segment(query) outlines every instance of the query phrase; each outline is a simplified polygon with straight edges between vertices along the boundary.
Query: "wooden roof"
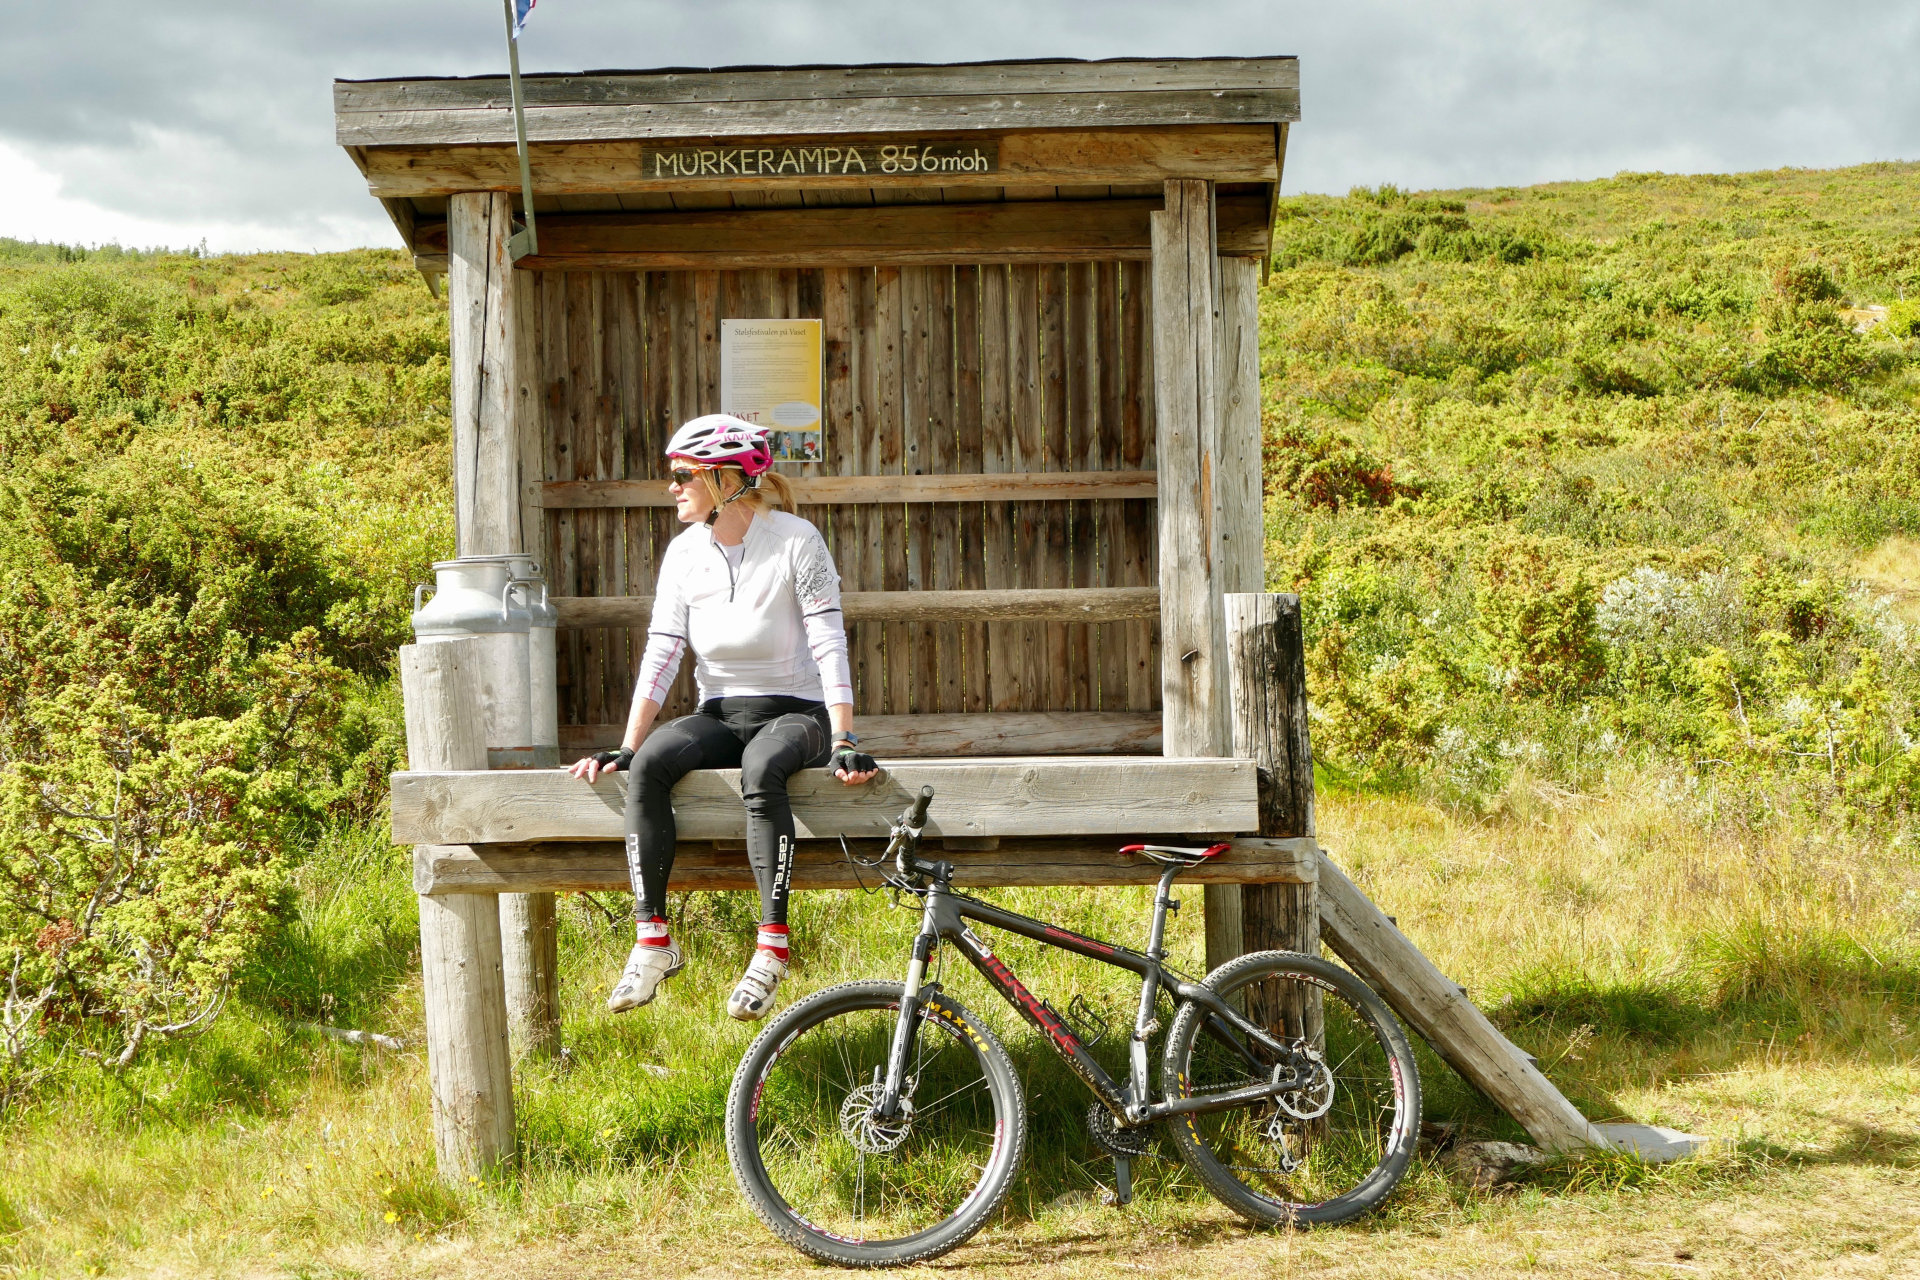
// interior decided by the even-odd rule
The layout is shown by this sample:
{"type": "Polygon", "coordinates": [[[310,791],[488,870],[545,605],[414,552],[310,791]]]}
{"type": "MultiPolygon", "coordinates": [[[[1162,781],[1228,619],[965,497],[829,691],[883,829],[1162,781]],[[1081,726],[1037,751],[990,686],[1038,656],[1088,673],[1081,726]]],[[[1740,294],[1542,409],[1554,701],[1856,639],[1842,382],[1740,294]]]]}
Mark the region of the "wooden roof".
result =
{"type": "MultiPolygon", "coordinates": [[[[1221,251],[1264,254],[1291,121],[1299,117],[1297,58],[1252,58],[1137,59],[601,71],[523,76],[535,209],[542,217],[542,258],[526,267],[589,267],[644,260],[655,268],[746,262],[733,247],[752,247],[771,266],[765,245],[791,246],[781,262],[850,261],[871,245],[878,261],[1036,261],[1145,256],[1148,208],[1169,178],[1214,181],[1222,198],[1221,251]],[[858,147],[868,159],[892,142],[992,154],[985,172],[782,168],[773,157],[858,147]],[[690,172],[661,162],[669,149],[744,147],[765,158],[758,173],[690,172]],[[880,212],[875,205],[973,205],[973,209],[880,212]]],[[[444,268],[447,198],[462,191],[519,191],[519,170],[506,76],[335,81],[336,134],[425,271],[444,268]]]]}
{"type": "MultiPolygon", "coordinates": [[[[545,74],[522,77],[530,142],[576,142],[624,139],[749,137],[966,130],[1287,123],[1300,117],[1296,57],[1232,58],[730,68],[545,74]]],[[[505,76],[335,82],[336,140],[346,147],[471,145],[514,141],[508,82],[505,76]]]]}

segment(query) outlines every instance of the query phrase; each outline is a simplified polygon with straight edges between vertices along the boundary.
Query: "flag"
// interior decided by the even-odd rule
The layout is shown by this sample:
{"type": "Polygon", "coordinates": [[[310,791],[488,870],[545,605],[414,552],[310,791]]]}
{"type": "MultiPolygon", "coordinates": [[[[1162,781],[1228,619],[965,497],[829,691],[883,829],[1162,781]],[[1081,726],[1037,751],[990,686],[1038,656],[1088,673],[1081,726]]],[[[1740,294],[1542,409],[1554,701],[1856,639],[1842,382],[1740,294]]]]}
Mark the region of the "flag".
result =
{"type": "Polygon", "coordinates": [[[513,0],[514,14],[512,33],[516,40],[523,34],[525,22],[538,0],[513,0]]]}

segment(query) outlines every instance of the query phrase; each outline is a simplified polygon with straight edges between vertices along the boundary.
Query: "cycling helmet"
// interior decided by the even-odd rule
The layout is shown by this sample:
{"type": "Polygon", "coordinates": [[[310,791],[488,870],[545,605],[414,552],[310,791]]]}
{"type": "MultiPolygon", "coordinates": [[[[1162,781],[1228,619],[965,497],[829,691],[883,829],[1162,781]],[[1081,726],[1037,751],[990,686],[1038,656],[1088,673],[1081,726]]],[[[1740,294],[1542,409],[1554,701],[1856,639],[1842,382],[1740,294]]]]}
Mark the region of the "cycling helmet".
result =
{"type": "Polygon", "coordinates": [[[729,414],[709,414],[688,421],[674,433],[664,453],[670,458],[682,458],[714,466],[736,466],[748,477],[756,477],[769,469],[773,461],[766,429],[729,414]]]}

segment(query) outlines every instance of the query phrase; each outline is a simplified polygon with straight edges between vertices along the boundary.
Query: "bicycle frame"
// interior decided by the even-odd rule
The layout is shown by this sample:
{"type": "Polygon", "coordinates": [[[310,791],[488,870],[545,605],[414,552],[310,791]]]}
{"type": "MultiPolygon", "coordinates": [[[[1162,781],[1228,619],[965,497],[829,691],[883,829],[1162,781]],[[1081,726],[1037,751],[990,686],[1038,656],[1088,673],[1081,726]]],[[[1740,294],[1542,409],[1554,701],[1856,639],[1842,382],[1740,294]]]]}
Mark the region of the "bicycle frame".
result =
{"type": "Polygon", "coordinates": [[[1228,1110],[1302,1087],[1311,1080],[1296,1067],[1291,1076],[1264,1084],[1205,1096],[1156,1100],[1150,1086],[1146,1043],[1157,1026],[1154,1010],[1162,988],[1178,1002],[1199,1004],[1209,1011],[1208,1031],[1246,1059],[1258,1075],[1270,1072],[1236,1035],[1257,1043],[1285,1062],[1293,1057],[1289,1047],[1249,1021],[1208,988],[1167,973],[1163,966],[1166,916],[1178,906],[1169,895],[1173,881],[1185,865],[1171,866],[1159,879],[1146,953],[1093,939],[952,891],[950,864],[910,862],[911,870],[932,877],[928,887],[912,890],[924,897],[922,923],[914,942],[904,995],[889,1057],[884,1092],[874,1111],[887,1118],[896,1113],[922,1008],[939,988],[924,982],[928,966],[940,942],[951,942],[988,983],[1036,1029],[1124,1128],[1145,1125],[1170,1115],[1228,1110]],[[1051,1007],[1033,994],[966,923],[972,921],[1139,975],[1143,983],[1129,1046],[1129,1081],[1115,1082],[1051,1007]]]}

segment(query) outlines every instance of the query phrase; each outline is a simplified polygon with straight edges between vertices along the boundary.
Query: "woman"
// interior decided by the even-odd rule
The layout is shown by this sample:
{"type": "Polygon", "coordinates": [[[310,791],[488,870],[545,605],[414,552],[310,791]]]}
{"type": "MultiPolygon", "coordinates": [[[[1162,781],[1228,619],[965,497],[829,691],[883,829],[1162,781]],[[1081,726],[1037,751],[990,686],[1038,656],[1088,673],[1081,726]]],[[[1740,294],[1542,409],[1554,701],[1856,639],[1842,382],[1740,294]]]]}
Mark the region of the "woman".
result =
{"type": "Polygon", "coordinates": [[[637,942],[607,1005],[613,1013],[647,1004],[684,963],[663,916],[677,838],[670,791],[692,769],[739,767],[747,814],[748,854],[762,900],[757,949],[726,1005],[730,1016],[747,1022],[765,1016],[789,964],[787,910],[795,837],[787,781],[798,769],[820,766],[847,785],[863,784],[878,771],[852,731],[852,692],[837,572],[819,531],[795,514],[787,482],[772,471],[766,430],[720,413],[691,420],[675,433],[667,448],[677,515],[689,528],[671,542],[660,565],[654,606],[623,747],[576,762],[571,773],[592,782],[601,771],[629,770],[625,843],[636,902],[637,942]],[[700,710],[649,731],[689,645],[694,651],[700,710]]]}

